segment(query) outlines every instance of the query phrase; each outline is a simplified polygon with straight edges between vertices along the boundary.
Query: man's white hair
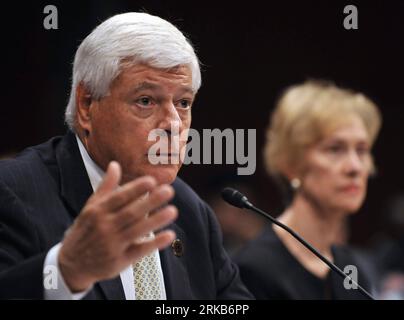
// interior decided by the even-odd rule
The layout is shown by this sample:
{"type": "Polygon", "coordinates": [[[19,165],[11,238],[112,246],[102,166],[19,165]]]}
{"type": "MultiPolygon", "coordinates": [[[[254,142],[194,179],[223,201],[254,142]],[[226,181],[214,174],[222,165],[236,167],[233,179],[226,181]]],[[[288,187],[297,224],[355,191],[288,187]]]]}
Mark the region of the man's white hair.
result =
{"type": "Polygon", "coordinates": [[[167,69],[182,65],[186,65],[190,67],[192,75],[192,88],[196,94],[201,84],[201,76],[199,62],[192,46],[181,32],[173,25],[164,19],[144,13],[131,12],[113,16],[99,25],[83,40],[76,52],[73,68],[72,83],[69,101],[65,113],[65,120],[71,130],[75,131],[76,102],[76,88],[81,82],[86,88],[94,99],[99,99],[107,95],[112,82],[122,70],[122,62],[133,64],[144,63],[155,68],[167,69]]]}

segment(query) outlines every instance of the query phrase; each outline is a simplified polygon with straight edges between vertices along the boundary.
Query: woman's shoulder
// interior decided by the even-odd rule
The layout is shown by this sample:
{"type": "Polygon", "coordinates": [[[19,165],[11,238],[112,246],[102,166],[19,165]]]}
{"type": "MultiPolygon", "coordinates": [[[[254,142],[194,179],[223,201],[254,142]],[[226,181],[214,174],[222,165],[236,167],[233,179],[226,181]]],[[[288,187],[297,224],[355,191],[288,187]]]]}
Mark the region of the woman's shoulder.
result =
{"type": "Polygon", "coordinates": [[[344,245],[339,245],[332,248],[335,262],[336,265],[346,273],[350,275],[356,275],[361,286],[370,291],[374,290],[374,283],[376,280],[376,275],[377,273],[375,269],[372,261],[365,255],[359,249],[352,246],[344,245]]]}
{"type": "Polygon", "coordinates": [[[266,225],[260,235],[250,241],[233,256],[234,261],[240,266],[249,269],[254,268],[254,270],[249,270],[258,272],[257,268],[266,272],[270,269],[281,269],[285,259],[282,257],[287,257],[288,252],[285,252],[285,248],[278,237],[275,233],[271,225],[266,225]]]}

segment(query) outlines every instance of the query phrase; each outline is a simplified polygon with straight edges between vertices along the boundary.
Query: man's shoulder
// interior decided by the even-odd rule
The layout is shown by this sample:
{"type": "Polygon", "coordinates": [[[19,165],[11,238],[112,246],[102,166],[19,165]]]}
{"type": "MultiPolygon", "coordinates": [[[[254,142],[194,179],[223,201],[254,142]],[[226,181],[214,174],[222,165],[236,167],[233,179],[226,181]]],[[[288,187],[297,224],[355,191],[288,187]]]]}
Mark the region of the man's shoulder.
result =
{"type": "Polygon", "coordinates": [[[177,206],[180,211],[183,210],[188,211],[184,218],[189,219],[195,219],[195,218],[204,220],[205,224],[212,213],[212,212],[207,203],[199,197],[199,196],[193,189],[193,188],[184,181],[181,178],[177,177],[172,185],[175,191],[175,196],[172,202],[177,206]]]}
{"type": "Polygon", "coordinates": [[[189,201],[191,200],[198,201],[202,201],[195,191],[183,180],[179,177],[177,177],[172,184],[173,188],[174,188],[176,193],[176,197],[178,196],[180,199],[185,200],[185,199],[189,201]]]}
{"type": "Polygon", "coordinates": [[[173,187],[175,191],[175,201],[187,204],[188,206],[192,206],[195,209],[201,210],[202,209],[204,210],[209,207],[207,204],[197,193],[191,186],[179,177],[178,176],[172,184],[173,187]]]}
{"type": "Polygon", "coordinates": [[[27,185],[31,180],[38,182],[44,178],[44,172],[49,170],[49,167],[56,164],[55,152],[55,148],[62,137],[54,137],[49,140],[41,144],[28,147],[22,151],[13,158],[2,160],[0,162],[0,183],[13,188],[14,187],[27,185]]]}

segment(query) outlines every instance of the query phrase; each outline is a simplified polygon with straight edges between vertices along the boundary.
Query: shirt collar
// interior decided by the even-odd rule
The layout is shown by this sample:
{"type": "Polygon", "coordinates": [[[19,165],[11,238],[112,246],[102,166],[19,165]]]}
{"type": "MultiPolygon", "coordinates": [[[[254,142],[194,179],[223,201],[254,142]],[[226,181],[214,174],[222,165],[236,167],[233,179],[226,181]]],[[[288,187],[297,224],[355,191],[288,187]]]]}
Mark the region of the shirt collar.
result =
{"type": "Polygon", "coordinates": [[[91,158],[83,144],[78,136],[76,134],[76,137],[80,152],[82,158],[92,187],[93,191],[96,191],[100,184],[102,180],[105,173],[91,158]]]}

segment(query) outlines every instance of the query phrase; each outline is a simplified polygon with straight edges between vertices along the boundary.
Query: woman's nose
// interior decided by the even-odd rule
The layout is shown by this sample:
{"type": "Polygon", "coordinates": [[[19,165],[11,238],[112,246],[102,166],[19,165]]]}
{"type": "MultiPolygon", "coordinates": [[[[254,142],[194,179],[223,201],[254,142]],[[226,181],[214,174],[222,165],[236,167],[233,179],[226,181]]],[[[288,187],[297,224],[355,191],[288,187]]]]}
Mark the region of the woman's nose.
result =
{"type": "Polygon", "coordinates": [[[357,150],[351,150],[347,155],[347,157],[345,163],[345,168],[347,173],[351,175],[356,175],[363,171],[365,165],[364,161],[360,155],[355,151],[357,150]]]}

